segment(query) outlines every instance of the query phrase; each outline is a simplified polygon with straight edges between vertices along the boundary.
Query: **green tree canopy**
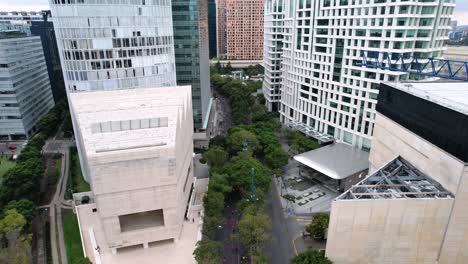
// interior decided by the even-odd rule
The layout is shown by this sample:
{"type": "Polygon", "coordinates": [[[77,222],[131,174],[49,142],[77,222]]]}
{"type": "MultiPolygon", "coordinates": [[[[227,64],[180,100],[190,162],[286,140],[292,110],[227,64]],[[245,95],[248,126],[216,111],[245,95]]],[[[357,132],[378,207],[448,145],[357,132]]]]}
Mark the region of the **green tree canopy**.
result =
{"type": "Polygon", "coordinates": [[[309,249],[304,252],[301,253],[295,257],[291,260],[290,264],[332,264],[332,260],[331,262],[327,257],[323,256],[323,254],[316,250],[309,249]]]}
{"type": "Polygon", "coordinates": [[[215,191],[224,194],[230,193],[232,191],[232,187],[230,186],[228,181],[227,178],[228,176],[224,174],[213,173],[210,177],[209,185],[209,189],[213,191],[215,191]]]}
{"type": "Polygon", "coordinates": [[[221,263],[222,259],[223,251],[223,247],[221,242],[214,241],[210,240],[202,240],[198,242],[197,243],[196,248],[193,253],[194,257],[195,255],[195,259],[198,263],[209,264],[217,264],[221,263]]]}
{"type": "Polygon", "coordinates": [[[226,139],[225,137],[221,135],[218,135],[210,139],[209,143],[209,147],[211,148],[216,146],[224,149],[226,146],[226,139]]]}
{"type": "Polygon", "coordinates": [[[232,154],[235,154],[243,150],[244,139],[245,141],[246,139],[248,146],[247,145],[248,151],[249,151],[253,153],[257,150],[259,146],[259,142],[255,134],[246,130],[242,129],[237,130],[237,131],[230,133],[226,140],[230,150],[232,154]]]}
{"type": "Polygon", "coordinates": [[[282,167],[283,166],[287,165],[289,157],[289,156],[281,147],[277,147],[270,150],[267,155],[266,153],[265,160],[266,164],[272,169],[278,169],[282,167]]]}
{"type": "Polygon", "coordinates": [[[228,153],[221,148],[219,147],[214,147],[209,149],[203,153],[203,158],[208,162],[209,166],[216,167],[220,167],[224,165],[227,162],[228,158],[228,153]]]}
{"type": "Polygon", "coordinates": [[[313,215],[313,218],[310,224],[306,227],[306,231],[310,233],[316,237],[324,237],[325,233],[325,231],[328,227],[329,223],[329,215],[326,213],[317,213],[313,215]]]}
{"type": "Polygon", "coordinates": [[[228,175],[227,177],[228,181],[233,188],[238,190],[242,190],[246,192],[250,190],[251,178],[251,169],[254,168],[254,173],[255,185],[258,191],[266,192],[268,190],[269,184],[271,180],[271,171],[261,163],[257,160],[249,156],[245,155],[245,153],[241,153],[232,159],[231,163],[227,164],[223,169],[224,174],[228,175]]]}
{"type": "Polygon", "coordinates": [[[214,216],[221,217],[223,213],[224,207],[224,196],[222,193],[214,191],[209,189],[207,193],[204,197],[204,204],[205,214],[208,216],[214,216]]]}
{"type": "Polygon", "coordinates": [[[269,233],[271,226],[271,222],[268,216],[262,212],[264,210],[254,210],[256,208],[248,207],[243,210],[243,214],[238,224],[239,230],[239,238],[249,251],[249,253],[253,258],[261,256],[262,250],[271,237],[269,233]]]}
{"type": "Polygon", "coordinates": [[[19,214],[23,215],[28,222],[32,221],[35,216],[35,206],[33,202],[29,200],[25,199],[21,199],[17,201],[15,200],[10,201],[5,207],[4,210],[4,215],[9,210],[15,209],[19,214]]]}

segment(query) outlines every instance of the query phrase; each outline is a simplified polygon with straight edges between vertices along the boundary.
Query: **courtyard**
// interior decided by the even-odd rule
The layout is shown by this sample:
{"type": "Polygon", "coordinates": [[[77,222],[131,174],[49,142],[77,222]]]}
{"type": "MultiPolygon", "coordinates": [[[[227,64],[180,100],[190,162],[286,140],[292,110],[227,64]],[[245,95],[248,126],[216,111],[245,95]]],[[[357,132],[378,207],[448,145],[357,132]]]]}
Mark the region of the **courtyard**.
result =
{"type": "Polygon", "coordinates": [[[333,191],[317,181],[314,181],[302,175],[299,161],[291,160],[285,168],[285,173],[281,176],[275,179],[276,186],[281,197],[282,208],[289,214],[293,214],[299,216],[305,216],[320,212],[326,212],[330,211],[331,203],[340,193],[336,191],[333,191]]]}

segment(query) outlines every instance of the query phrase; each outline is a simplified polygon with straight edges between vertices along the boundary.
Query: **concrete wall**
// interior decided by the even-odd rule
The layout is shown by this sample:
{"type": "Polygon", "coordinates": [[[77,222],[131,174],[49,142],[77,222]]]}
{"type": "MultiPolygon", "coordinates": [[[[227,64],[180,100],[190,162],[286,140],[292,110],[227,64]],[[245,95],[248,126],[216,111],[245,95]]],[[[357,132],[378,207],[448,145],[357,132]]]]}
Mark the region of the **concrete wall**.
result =
{"type": "Polygon", "coordinates": [[[468,166],[465,165],[460,184],[457,192],[455,201],[444,243],[441,252],[439,263],[443,264],[446,263],[456,263],[463,264],[468,263],[468,190],[468,166]]]}
{"type": "MultiPolygon", "coordinates": [[[[77,141],[83,164],[91,182],[91,186],[97,210],[94,215],[93,226],[99,226],[106,240],[101,247],[107,246],[113,249],[141,244],[146,246],[151,242],[172,239],[179,239],[194,179],[193,172],[193,125],[190,86],[152,89],[138,89],[126,91],[115,91],[72,94],[71,104],[77,132],[77,141]],[[136,129],[93,134],[91,128],[94,123],[122,120],[132,120],[140,118],[154,118],[163,116],[168,117],[168,125],[154,128],[136,129]],[[149,227],[142,226],[138,229],[122,232],[118,216],[159,210],[163,210],[164,226],[153,225],[149,227]],[[111,96],[115,100],[106,102],[111,96]],[[113,102],[115,105],[105,105],[113,102]]],[[[88,212],[82,217],[88,217],[93,214],[88,212]]],[[[133,224],[142,224],[136,220],[133,224]]],[[[91,222],[85,218],[84,222],[91,222]]]]}
{"type": "Polygon", "coordinates": [[[369,160],[369,171],[372,172],[397,156],[401,156],[415,166],[416,168],[440,183],[448,190],[456,194],[458,183],[465,165],[464,163],[441,149],[401,126],[378,112],[376,117],[376,121],[369,160]]]}
{"type": "Polygon", "coordinates": [[[389,199],[387,200],[337,200],[332,203],[331,215],[328,233],[326,254],[335,264],[352,263],[435,263],[444,235],[444,229],[448,221],[453,199],[389,199]]]}
{"type": "Polygon", "coordinates": [[[418,169],[440,183],[455,195],[455,200],[452,210],[446,214],[451,218],[446,227],[441,227],[446,234],[442,245],[439,252],[439,263],[468,263],[468,166],[463,162],[391,120],[379,113],[376,118],[376,123],[370,156],[370,171],[372,172],[393,158],[399,155],[411,163],[418,169]]]}

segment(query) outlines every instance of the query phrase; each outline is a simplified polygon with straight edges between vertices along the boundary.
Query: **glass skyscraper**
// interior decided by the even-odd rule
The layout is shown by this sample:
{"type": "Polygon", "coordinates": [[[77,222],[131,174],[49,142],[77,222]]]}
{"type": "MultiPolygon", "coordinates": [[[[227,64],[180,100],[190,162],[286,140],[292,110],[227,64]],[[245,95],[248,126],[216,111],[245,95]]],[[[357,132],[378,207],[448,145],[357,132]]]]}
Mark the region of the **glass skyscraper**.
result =
{"type": "Polygon", "coordinates": [[[209,76],[209,56],[208,25],[208,18],[207,14],[208,8],[206,1],[188,0],[172,0],[172,7],[175,57],[176,65],[177,85],[192,85],[192,91],[194,125],[195,129],[205,129],[207,125],[211,95],[209,76]]]}
{"type": "Polygon", "coordinates": [[[217,56],[217,41],[216,32],[217,28],[216,21],[216,1],[214,0],[208,0],[208,17],[209,37],[209,57],[210,59],[217,56]]]}

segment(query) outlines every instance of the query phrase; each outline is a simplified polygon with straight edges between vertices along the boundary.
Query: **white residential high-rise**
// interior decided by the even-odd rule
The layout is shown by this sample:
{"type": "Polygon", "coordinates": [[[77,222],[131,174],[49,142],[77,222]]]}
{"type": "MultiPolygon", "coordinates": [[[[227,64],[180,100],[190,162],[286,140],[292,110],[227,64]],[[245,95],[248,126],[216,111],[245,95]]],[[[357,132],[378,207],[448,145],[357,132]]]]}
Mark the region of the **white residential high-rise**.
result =
{"type": "Polygon", "coordinates": [[[175,62],[172,23],[171,0],[144,0],[132,1],[128,0],[116,1],[70,1],[50,0],[51,9],[66,86],[68,92],[125,89],[131,88],[172,86],[176,85],[175,62]]]}
{"type": "Polygon", "coordinates": [[[10,32],[0,32],[0,140],[23,140],[28,138],[33,135],[37,131],[36,124],[54,105],[50,83],[43,51],[40,38],[28,36],[23,33],[8,31],[10,32]]]}
{"type": "Polygon", "coordinates": [[[263,64],[265,71],[263,86],[263,92],[265,96],[267,106],[269,111],[279,111],[281,80],[281,58],[283,43],[283,20],[284,16],[283,7],[283,0],[265,0],[264,15],[264,37],[263,64]]]}
{"type": "MultiPolygon", "coordinates": [[[[280,113],[282,122],[304,124],[308,130],[331,136],[347,143],[366,149],[370,148],[375,116],[375,108],[380,81],[400,81],[422,78],[404,73],[359,67],[354,64],[361,61],[361,51],[379,52],[382,57],[384,53],[401,54],[406,58],[417,56],[421,58],[438,57],[442,55],[452,13],[455,5],[454,0],[409,1],[391,0],[322,0],[318,1],[306,0],[284,0],[282,9],[284,16],[283,23],[277,23],[278,29],[283,32],[282,75],[280,113]]],[[[274,91],[273,84],[264,83],[264,91],[274,91]]],[[[267,66],[265,76],[271,76],[274,72],[267,66]]],[[[265,57],[265,61],[271,60],[277,54],[269,53],[272,57],[265,57]]],[[[267,103],[274,104],[271,98],[267,103]]]]}

